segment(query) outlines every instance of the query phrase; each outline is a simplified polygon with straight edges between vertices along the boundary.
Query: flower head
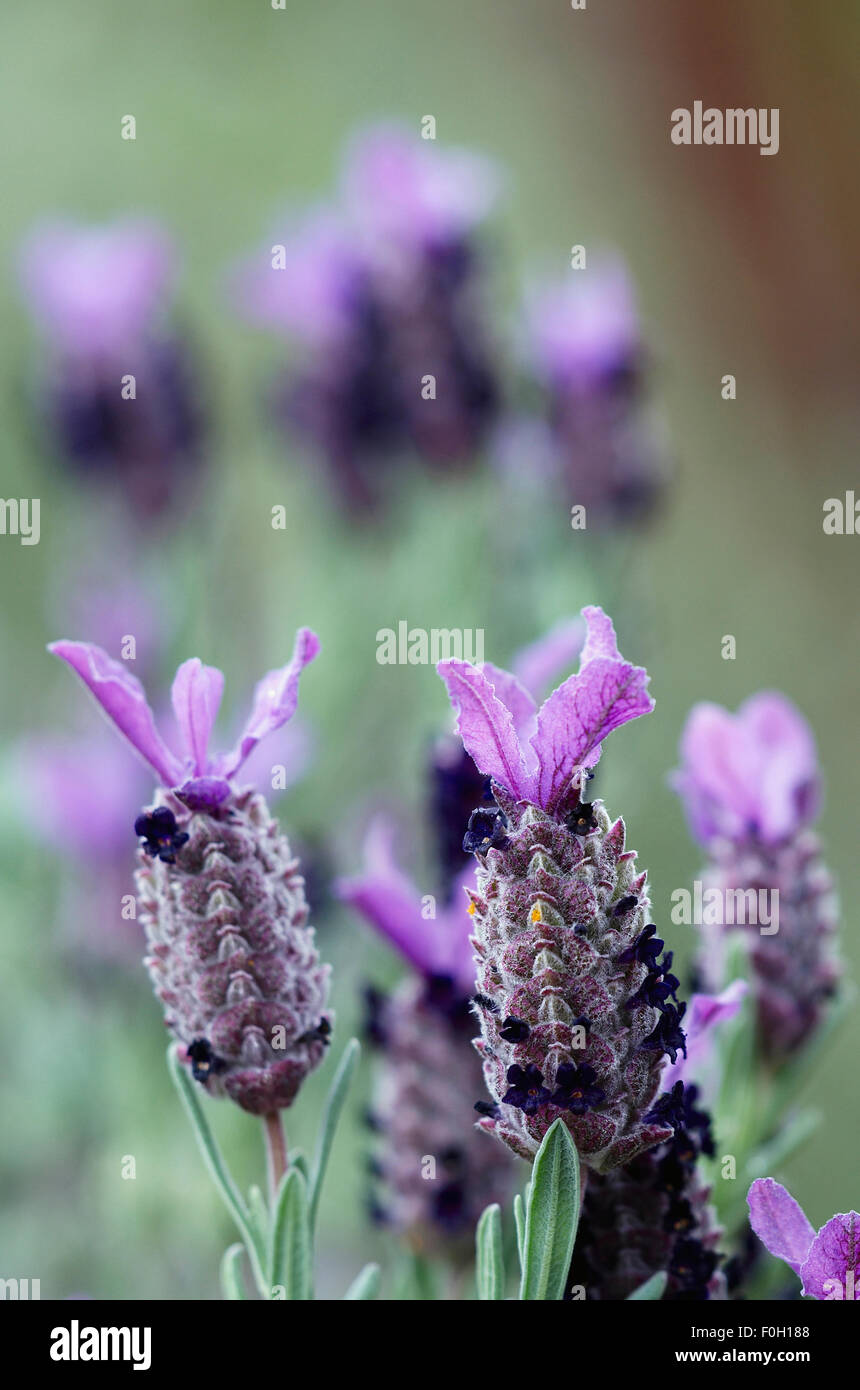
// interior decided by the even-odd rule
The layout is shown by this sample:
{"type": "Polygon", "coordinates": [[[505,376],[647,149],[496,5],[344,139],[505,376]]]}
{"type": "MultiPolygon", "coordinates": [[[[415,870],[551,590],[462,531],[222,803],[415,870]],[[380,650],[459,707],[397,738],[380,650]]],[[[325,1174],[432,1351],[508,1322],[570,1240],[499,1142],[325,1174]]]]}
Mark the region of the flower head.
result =
{"type": "Polygon", "coordinates": [[[771,1254],[787,1263],[800,1278],[804,1295],[819,1300],[860,1300],[860,1214],[854,1211],[834,1215],[817,1233],[796,1201],[785,1188],[770,1177],[754,1181],[747,1197],[752,1228],[771,1254]]]}
{"type": "Polygon", "coordinates": [[[490,778],[495,805],[474,810],[464,843],[477,858],[476,889],[471,892],[477,971],[476,1005],[483,1035],[475,1044],[484,1061],[484,1077],[495,1103],[478,1122],[521,1156],[531,1159],[552,1122],[560,1116],[571,1132],[584,1163],[601,1173],[625,1163],[672,1134],[663,1120],[649,1117],[666,1059],[685,1051],[684,1004],[676,1002],[678,983],[655,927],[648,922],[646,874],[636,872],[634,853],[626,849],[623,821],[612,822],[602,804],[581,799],[603,738],[620,725],[651,710],[646,672],[622,660],[611,623],[600,608],[586,608],[587,634],[578,673],[564,681],[540,707],[515,677],[487,663],[481,669],[461,661],[443,661],[438,668],[458,713],[458,731],[478,770],[490,778]]]}
{"type": "Polygon", "coordinates": [[[647,693],[647,671],[624,661],[619,652],[612,623],[599,607],[583,609],[588,634],[581,654],[579,671],[561,684],[538,709],[533,698],[515,677],[486,662],[482,668],[450,658],[437,666],[458,716],[458,732],[479,771],[489,776],[517,800],[527,801],[553,814],[571,791],[574,778],[587,766],[594,766],[601,754],[601,743],[611,731],[653,709],[653,702],[647,693]]]}
{"type": "Polygon", "coordinates": [[[163,785],[191,809],[215,809],[230,796],[233,779],[261,740],[288,722],[296,709],[300,673],[319,651],[318,638],[306,627],[297,633],[292,659],[286,666],[269,672],[256,686],[251,714],[235,747],[228,753],[209,754],[209,741],[219,710],[225,680],[221,671],[192,658],[179,667],[172,688],[172,704],[179,732],[177,749],[170,749],[160,734],[140,681],[124,665],[93,644],[64,640],[51,644],[48,649],[65,661],[77,673],[112,722],[140,756],[155,772],[163,785]]]}
{"type": "Polygon", "coordinates": [[[235,747],[226,754],[210,754],[209,743],[223,688],[223,674],[193,659],[180,666],[171,691],[178,732],[172,747],[161,737],[139,681],[97,646],[61,641],[49,648],[76,671],[109,718],[160,780],[154,803],[137,816],[133,829],[139,838],[137,890],[150,953],[146,963],[168,1027],[184,1047],[180,1053],[196,1080],[215,1096],[225,1094],[250,1113],[266,1115],[291,1104],[306,1074],[322,1060],[331,1030],[331,1017],[326,1008],[329,972],[315,949],[299,863],[270,815],[263,796],[233,780],[261,740],[292,717],[301,670],[317,653],[319,642],[308,629],[299,630],[292,661],[259,682],[249,720],[235,747]]]}

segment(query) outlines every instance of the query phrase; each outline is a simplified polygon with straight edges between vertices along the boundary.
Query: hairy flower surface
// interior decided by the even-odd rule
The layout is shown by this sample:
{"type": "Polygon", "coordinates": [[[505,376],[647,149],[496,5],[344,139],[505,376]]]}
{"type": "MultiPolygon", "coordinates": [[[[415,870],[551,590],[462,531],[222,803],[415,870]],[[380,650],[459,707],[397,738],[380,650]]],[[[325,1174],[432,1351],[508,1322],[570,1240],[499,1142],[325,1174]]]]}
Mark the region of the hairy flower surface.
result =
{"type": "Polygon", "coordinates": [[[484,1063],[484,1077],[495,1103],[479,1122],[521,1156],[532,1158],[551,1123],[562,1115],[586,1166],[604,1172],[671,1136],[671,1127],[647,1117],[659,1090],[666,1054],[674,1059],[685,1044],[675,976],[648,914],[646,875],[636,870],[635,855],[626,849],[624,823],[611,820],[601,803],[582,800],[588,769],[599,759],[601,741],[618,726],[651,710],[646,673],[621,659],[611,622],[599,608],[584,609],[588,632],[578,671],[549,696],[539,710],[517,679],[487,663],[480,669],[455,660],[438,665],[458,714],[458,732],[480,771],[492,777],[497,808],[490,824],[485,810],[475,811],[481,829],[470,842],[478,862],[476,890],[471,894],[481,1038],[476,1044],[484,1063]]]}
{"type": "Polygon", "coordinates": [[[726,1298],[726,1285],[716,1247],[721,1233],[708,1200],[710,1193],[698,1170],[699,1155],[714,1153],[708,1114],[697,1107],[697,1088],[678,1082],[656,1102],[653,1114],[673,1127],[672,1138],[635,1157],[627,1166],[614,1168],[604,1175],[590,1174],[585,1190],[569,1284],[584,1289],[587,1300],[624,1300],[649,1277],[664,1270],[669,1277],[664,1298],[671,1301],[694,1301],[726,1298]]]}
{"type": "Polygon", "coordinates": [[[235,776],[263,738],[283,726],[295,710],[300,672],[319,650],[313,632],[300,630],[291,663],[259,682],[250,718],[232,753],[211,756],[208,746],[224,686],[222,673],[193,659],[179,667],[172,692],[180,746],[172,750],[160,736],[140,682],[125,667],[91,644],[62,641],[49,648],[76,671],[113,723],[160,778],[153,806],[139,815],[133,829],[139,838],[138,894],[149,946],[147,966],[170,1029],[183,1045],[193,1076],[213,1094],[226,1094],[251,1113],[267,1114],[291,1104],[305,1075],[321,1061],[332,1025],[327,1011],[328,967],[319,964],[298,864],[259,794],[236,785],[235,776]]]}
{"type": "Polygon", "coordinates": [[[693,832],[709,853],[703,885],[718,906],[706,915],[699,968],[707,988],[718,989],[723,985],[726,933],[743,933],[755,989],[760,1045],[765,1056],[776,1064],[805,1043],[815,1030],[838,983],[840,970],[832,945],[837,922],[832,880],[823,863],[817,838],[809,828],[821,800],[814,742],[806,721],[789,701],[779,693],[765,692],[750,698],[735,714],[706,703],[692,710],[681,740],[682,767],[675,777],[693,832]],[[761,931],[757,907],[765,903],[773,920],[761,931]]]}
{"type": "Polygon", "coordinates": [[[796,1201],[785,1188],[771,1178],[754,1181],[748,1193],[751,1227],[772,1255],[786,1262],[801,1279],[803,1295],[821,1301],[857,1301],[860,1297],[860,1215],[855,1211],[835,1214],[817,1233],[796,1201]]]}
{"type": "Polygon", "coordinates": [[[511,1158],[475,1130],[473,1100],[481,1085],[481,1065],[471,1045],[473,1026],[469,1005],[474,973],[464,884],[474,881],[474,866],[467,865],[450,905],[431,915],[416,888],[394,862],[391,826],[379,819],[372,824],[365,846],[365,873],[339,882],[336,891],[385,937],[409,964],[413,973],[385,998],[372,989],[369,1033],[382,1055],[372,1109],[373,1128],[380,1134],[373,1169],[382,1186],[374,1209],[381,1221],[404,1237],[417,1250],[439,1250],[451,1254],[471,1254],[475,1224],[487,1204],[508,1198],[514,1174],[511,1158]]]}
{"type": "Polygon", "coordinates": [[[31,232],[22,254],[22,287],[29,307],[48,345],[44,366],[48,413],[60,450],[79,471],[121,487],[139,515],[149,515],[177,502],[195,470],[202,438],[202,421],[186,347],[163,323],[175,276],[175,254],[163,230],[155,224],[130,222],[90,228],[63,223],[42,226],[31,232]],[[132,378],[135,394],[127,393],[132,378]]]}

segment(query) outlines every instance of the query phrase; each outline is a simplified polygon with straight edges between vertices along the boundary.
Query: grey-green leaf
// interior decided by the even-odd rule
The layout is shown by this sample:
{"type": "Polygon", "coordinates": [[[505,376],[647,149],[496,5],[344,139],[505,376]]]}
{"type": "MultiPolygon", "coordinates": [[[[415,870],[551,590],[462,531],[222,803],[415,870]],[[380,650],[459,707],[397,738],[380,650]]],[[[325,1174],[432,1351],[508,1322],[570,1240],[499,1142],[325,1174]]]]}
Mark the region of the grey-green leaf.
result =
{"type": "Polygon", "coordinates": [[[373,1300],[378,1297],[381,1281],[381,1272],[378,1264],[370,1263],[361,1270],[352,1283],[344,1296],[345,1300],[373,1300]]]}
{"type": "Polygon", "coordinates": [[[272,1214],[269,1257],[270,1291],[283,1288],[286,1301],[305,1301],[311,1298],[311,1243],[307,1184],[299,1169],[289,1169],[281,1180],[272,1214]]]}
{"type": "Polygon", "coordinates": [[[360,1043],[353,1037],[345,1049],[329,1092],[318,1137],[309,1189],[309,1218],[311,1232],[315,1229],[316,1220],[322,1185],[337,1123],[360,1055],[360,1043]]]}
{"type": "Polygon", "coordinates": [[[505,1287],[505,1276],[502,1243],[501,1210],[498,1204],[492,1204],[484,1210],[478,1224],[476,1234],[476,1282],[478,1299],[482,1301],[503,1300],[505,1287]]]}
{"type": "Polygon", "coordinates": [[[579,1216],[580,1194],[579,1162],[575,1144],[562,1120],[558,1119],[551,1126],[543,1140],[535,1160],[527,1201],[522,1259],[521,1300],[539,1300],[560,1301],[563,1297],[575,1241],[579,1216]]]}
{"type": "Polygon", "coordinates": [[[665,1271],[660,1271],[652,1276],[642,1284],[632,1293],[628,1297],[627,1301],[646,1300],[656,1301],[662,1298],[667,1284],[668,1276],[665,1271]]]}
{"type": "Polygon", "coordinates": [[[240,1192],[221,1153],[185,1067],[178,1059],[176,1045],[172,1044],[168,1050],[168,1066],[178,1093],[194,1130],[203,1160],[236,1224],[242,1236],[250,1258],[255,1280],[261,1292],[266,1290],[262,1246],[240,1192]]]}
{"type": "Polygon", "coordinates": [[[246,1296],[242,1274],[242,1259],[246,1249],[240,1242],[230,1246],[225,1252],[221,1262],[220,1271],[221,1284],[225,1299],[233,1301],[238,1300],[246,1300],[246,1296]]]}

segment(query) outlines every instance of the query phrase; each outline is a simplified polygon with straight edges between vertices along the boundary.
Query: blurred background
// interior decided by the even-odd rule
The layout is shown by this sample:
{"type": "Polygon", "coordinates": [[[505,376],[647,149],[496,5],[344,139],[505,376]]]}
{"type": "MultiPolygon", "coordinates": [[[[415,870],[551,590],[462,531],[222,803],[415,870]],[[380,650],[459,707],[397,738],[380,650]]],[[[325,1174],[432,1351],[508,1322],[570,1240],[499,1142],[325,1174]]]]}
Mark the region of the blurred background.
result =
{"type": "MultiPolygon", "coordinates": [[[[137,671],[158,706],[179,661],[194,653],[227,673],[223,726],[231,734],[261,673],[285,661],[300,623],[320,633],[323,653],[301,681],[300,734],[280,758],[295,771],[275,810],[307,861],[318,946],[334,967],[335,1053],[360,1022],[360,988],[397,979],[399,962],[329,891],[331,874],[356,870],[368,815],[382,803],[398,813],[402,853],[422,891],[434,892],[426,767],[429,746],[450,720],[443,688],[430,667],[378,665],[376,631],[390,626],[484,629],[486,657],[506,666],[517,649],[592,601],[614,614],[622,652],[649,668],[656,713],[616,735],[596,785],[650,872],[654,919],[669,938],[670,892],[695,876],[701,860],[667,780],[689,706],[706,697],[733,707],[761,687],[785,690],[813,724],[827,792],[819,829],[843,899],[842,950],[855,975],[860,959],[857,846],[858,537],[823,534],[823,502],[857,487],[858,194],[850,163],[855,144],[857,8],[589,0],[583,12],[560,0],[323,4],[185,0],[184,4],[72,3],[5,10],[0,44],[6,152],[0,364],[3,498],[41,498],[40,544],[0,536],[2,753],[0,940],[0,1274],[41,1279],[42,1297],[216,1298],[218,1257],[233,1236],[197,1155],[164,1066],[164,1027],[141,962],[140,928],[118,917],[134,864],[133,818],[151,793],[123,748],[103,766],[98,716],[44,646],[61,634],[117,648],[121,634],[138,637],[137,671]],[[273,333],[237,308],[232,276],[256,252],[266,260],[280,216],[333,199],[348,144],[365,126],[393,121],[418,140],[425,116],[436,118],[435,153],[465,147],[497,167],[500,193],[468,235],[479,251],[480,291],[472,305],[496,380],[492,417],[450,461],[396,443],[370,505],[356,507],[307,429],[291,429],[276,401],[282,375],[332,367],[331,345],[273,333]],[[71,459],[70,414],[57,397],[57,365],[75,353],[40,316],[21,261],[35,226],[56,220],[105,225],[132,218],[162,225],[180,262],[167,311],[191,414],[126,490],[117,461],[71,459]],[[532,284],[569,280],[572,245],[623,257],[636,295],[640,341],[607,408],[629,447],[628,386],[657,465],[646,505],[596,507],[585,533],[570,528],[577,480],[545,470],[528,421],[547,404],[523,306],[532,284]],[[677,147],[669,141],[670,112],[702,99],[706,105],[780,108],[780,153],[764,159],[750,147],[677,147]],[[736,637],[736,660],[721,658],[724,635],[736,637]],[[724,375],[736,377],[736,400],[721,397],[724,375]],[[136,1158],[136,1180],[121,1179],[125,1155],[136,1158]],[[271,527],[274,506],[285,507],[285,529],[271,527]],[[131,113],[136,139],[120,136],[131,113]]],[[[855,1205],[858,1101],[851,1084],[860,1031],[855,1010],[806,1085],[825,1121],[784,1174],[814,1224],[855,1205]]],[[[368,1056],[335,1151],[322,1211],[320,1295],[339,1296],[361,1264],[386,1246],[367,1221],[364,1108],[373,1065],[368,1056]]],[[[259,1179],[263,1151],[255,1122],[225,1103],[208,1111],[243,1183],[259,1179]]],[[[330,1056],[286,1116],[292,1144],[311,1145],[333,1063],[330,1056]]],[[[678,927],[668,942],[687,961],[694,932],[678,927]]]]}

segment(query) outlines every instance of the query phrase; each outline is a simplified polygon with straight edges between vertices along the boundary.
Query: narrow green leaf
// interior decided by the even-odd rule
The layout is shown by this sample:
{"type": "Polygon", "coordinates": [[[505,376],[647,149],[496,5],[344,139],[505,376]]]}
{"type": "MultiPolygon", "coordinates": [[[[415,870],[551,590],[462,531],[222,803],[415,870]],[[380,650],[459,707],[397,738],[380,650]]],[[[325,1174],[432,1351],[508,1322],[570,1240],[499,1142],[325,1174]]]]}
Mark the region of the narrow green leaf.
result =
{"type": "Polygon", "coordinates": [[[269,1227],[269,1214],[265,1198],[259,1186],[253,1185],[249,1188],[248,1199],[248,1206],[250,1219],[260,1241],[264,1246],[266,1241],[269,1227]]]}
{"type": "Polygon", "coordinates": [[[517,1241],[517,1245],[521,1271],[523,1264],[523,1256],[525,1229],[525,1213],[523,1199],[521,1195],[518,1193],[514,1195],[513,1206],[517,1241]]]}
{"type": "Polygon", "coordinates": [[[242,1272],[242,1259],[246,1249],[242,1243],[237,1243],[230,1246],[225,1252],[220,1265],[220,1280],[225,1299],[230,1300],[246,1300],[246,1296],[242,1272]]]}
{"type": "Polygon", "coordinates": [[[310,1231],[314,1232],[322,1185],[336,1127],[361,1051],[359,1041],[353,1037],[347,1045],[342,1056],[329,1092],[318,1137],[309,1189],[309,1213],[310,1231]]]}
{"type": "Polygon", "coordinates": [[[381,1272],[378,1264],[370,1263],[365,1266],[352,1283],[344,1296],[344,1300],[373,1300],[378,1297],[381,1281],[381,1272]]]}
{"type": "Polygon", "coordinates": [[[304,1177],[298,1169],[293,1168],[286,1172],[280,1183],[273,1210],[270,1237],[269,1263],[270,1289],[283,1288],[286,1301],[307,1301],[311,1296],[311,1242],[307,1185],[304,1177]]]}
{"type": "Polygon", "coordinates": [[[660,1271],[641,1284],[634,1292],[629,1295],[627,1301],[644,1300],[660,1300],[665,1290],[668,1278],[666,1271],[660,1271]]]}
{"type": "Polygon", "coordinates": [[[288,1165],[290,1168],[294,1167],[301,1171],[307,1183],[310,1187],[310,1169],[307,1156],[301,1148],[290,1151],[288,1158],[288,1165]]]}
{"type": "Polygon", "coordinates": [[[561,1119],[557,1119],[545,1135],[535,1160],[526,1207],[520,1299],[560,1301],[563,1296],[574,1246],[579,1216],[580,1184],[578,1155],[572,1137],[561,1119]]]}
{"type": "Polygon", "coordinates": [[[504,1296],[505,1278],[502,1241],[501,1211],[498,1204],[492,1204],[485,1209],[478,1223],[476,1234],[476,1279],[478,1299],[482,1301],[502,1300],[504,1296]]]}
{"type": "Polygon", "coordinates": [[[168,1066],[178,1093],[194,1130],[203,1160],[224,1202],[234,1219],[247,1249],[255,1280],[261,1292],[265,1292],[266,1284],[263,1266],[263,1247],[255,1232],[248,1210],[215,1139],[186,1070],[178,1058],[176,1045],[172,1044],[168,1050],[168,1066]]]}

